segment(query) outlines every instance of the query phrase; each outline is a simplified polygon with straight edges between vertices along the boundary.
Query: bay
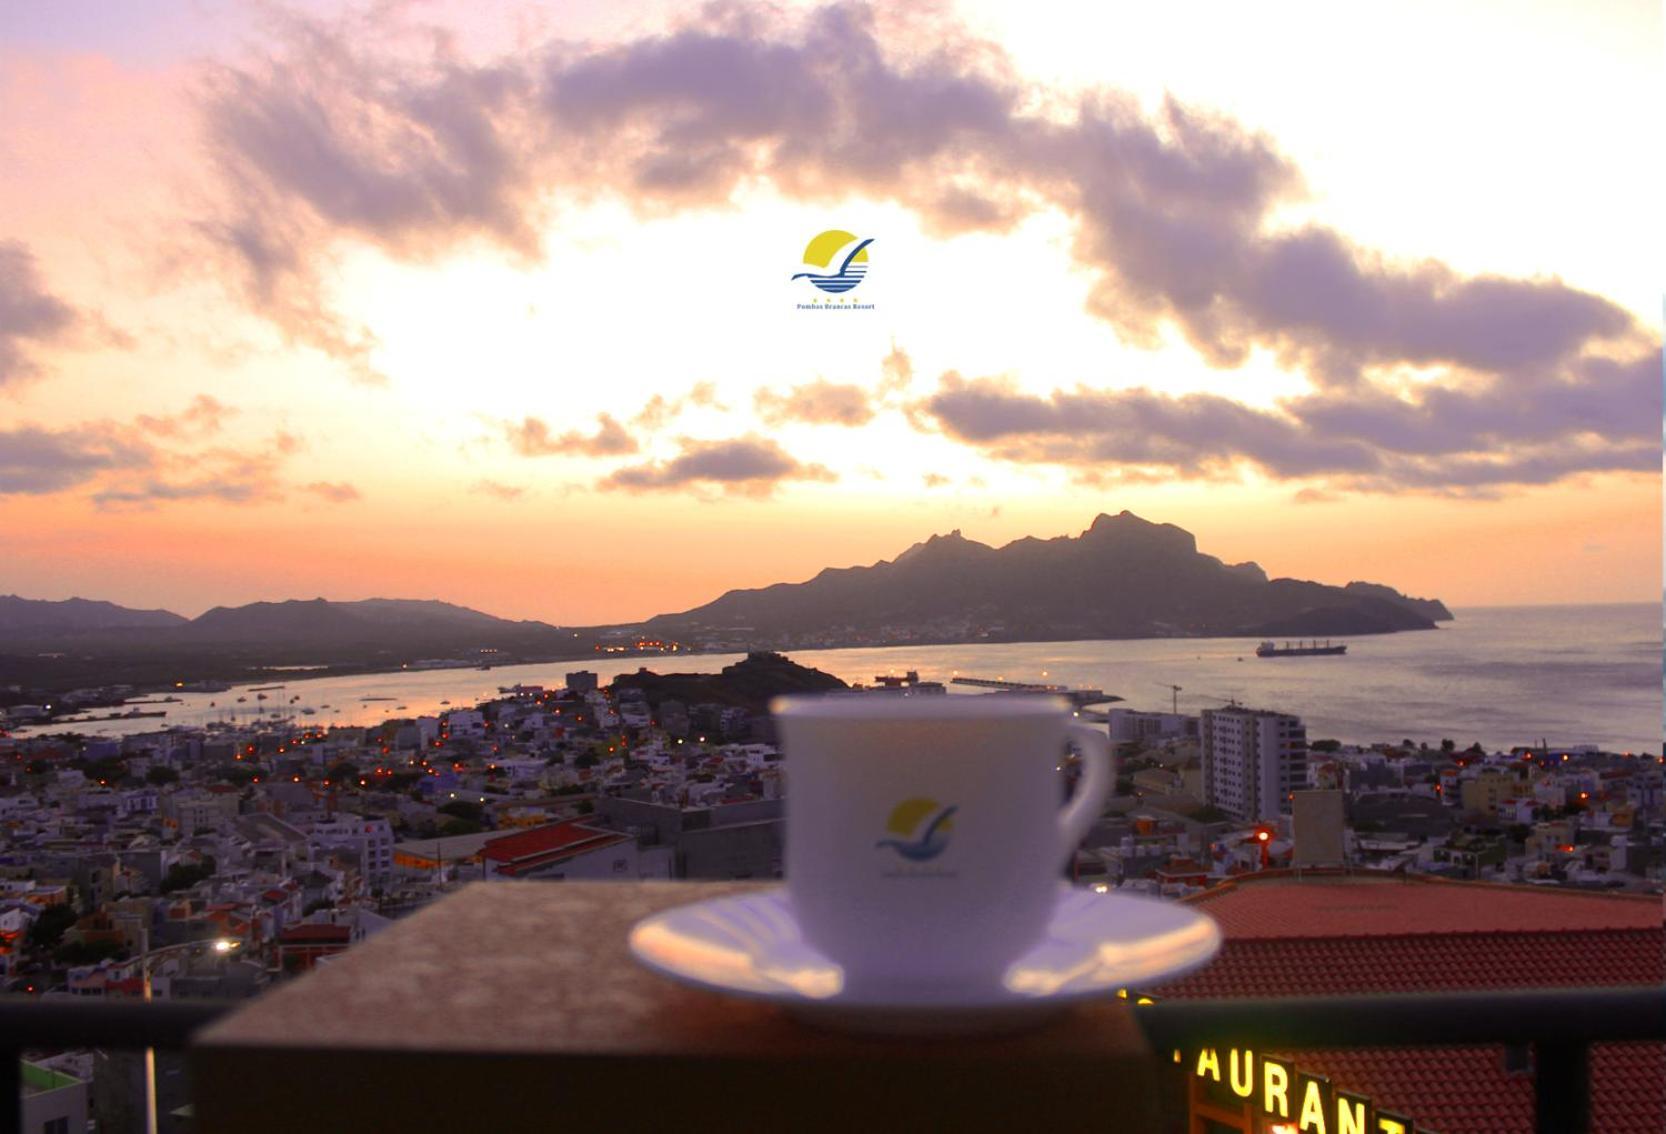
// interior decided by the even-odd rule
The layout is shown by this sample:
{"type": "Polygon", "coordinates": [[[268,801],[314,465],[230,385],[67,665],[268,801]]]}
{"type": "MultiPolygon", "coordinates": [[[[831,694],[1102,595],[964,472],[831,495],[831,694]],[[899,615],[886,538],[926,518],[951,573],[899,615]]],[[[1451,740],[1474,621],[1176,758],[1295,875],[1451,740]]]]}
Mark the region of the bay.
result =
{"type": "MultiPolygon", "coordinates": [[[[1350,638],[1343,657],[1258,659],[1249,639],[1177,639],[945,645],[788,651],[793,660],[856,683],[915,669],[923,680],[950,681],[955,675],[1102,688],[1133,709],[1168,710],[1172,685],[1180,685],[1179,709],[1188,714],[1235,699],[1249,706],[1295,713],[1306,721],[1310,735],[1352,742],[1453,740],[1462,748],[1476,741],[1491,749],[1548,741],[1553,746],[1589,743],[1614,751],[1660,752],[1663,708],[1661,607],[1651,604],[1467,608],[1437,630],[1350,638]]],[[[496,668],[414,671],[317,678],[268,678],[257,685],[284,684],[261,703],[246,685],[221,693],[182,693],[164,717],[71,725],[86,735],[119,735],[283,712],[308,725],[361,725],[474,705],[515,684],[560,686],[567,671],[589,668],[605,682],[643,666],[662,672],[714,672],[741,658],[738,654],[586,659],[496,668]]],[[[65,725],[18,732],[64,731],[65,725]]]]}

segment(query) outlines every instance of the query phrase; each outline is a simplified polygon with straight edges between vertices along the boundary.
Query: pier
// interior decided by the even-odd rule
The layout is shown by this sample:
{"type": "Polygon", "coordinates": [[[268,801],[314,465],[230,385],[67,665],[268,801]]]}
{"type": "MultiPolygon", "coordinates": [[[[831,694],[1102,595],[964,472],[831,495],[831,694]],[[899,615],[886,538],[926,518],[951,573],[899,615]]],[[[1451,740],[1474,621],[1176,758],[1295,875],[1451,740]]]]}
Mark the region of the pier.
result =
{"type": "Polygon", "coordinates": [[[951,684],[962,685],[1002,692],[1046,693],[1064,696],[1078,707],[1116,702],[1123,700],[1120,696],[1110,695],[1099,689],[1072,689],[1066,686],[1054,684],[1012,681],[971,677],[956,676],[951,679],[951,684]]]}

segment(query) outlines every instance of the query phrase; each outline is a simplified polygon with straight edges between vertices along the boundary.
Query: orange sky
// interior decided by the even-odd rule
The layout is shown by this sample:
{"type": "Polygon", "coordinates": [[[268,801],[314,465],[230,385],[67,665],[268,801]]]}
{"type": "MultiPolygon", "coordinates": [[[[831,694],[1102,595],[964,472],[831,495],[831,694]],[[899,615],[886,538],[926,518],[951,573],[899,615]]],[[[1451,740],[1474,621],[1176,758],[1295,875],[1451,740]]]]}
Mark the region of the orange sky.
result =
{"type": "Polygon", "coordinates": [[[438,597],[506,615],[585,625],[687,608],[722,593],[887,557],[952,527],[986,543],[1081,532],[1097,513],[1127,510],[1194,531],[1203,552],[1326,583],[1366,578],[1461,605],[1658,600],[1661,576],[1659,287],[1631,248],[1658,246],[1658,148],[1638,144],[1627,124],[1661,95],[1652,4],[1475,6],[1454,19],[1442,5],[1286,6],[1246,27],[1240,6],[1206,4],[1186,17],[1107,5],[1071,35],[1063,18],[1018,21],[1001,5],[892,9],[805,6],[698,15],[674,6],[416,7],[373,25],[348,7],[77,3],[0,16],[0,288],[0,591],[178,610],[285,597],[438,597]],[[811,236],[836,228],[873,241],[856,311],[804,309],[829,298],[795,275],[811,236]],[[1255,33],[1265,49],[1223,52],[1255,33]]]}

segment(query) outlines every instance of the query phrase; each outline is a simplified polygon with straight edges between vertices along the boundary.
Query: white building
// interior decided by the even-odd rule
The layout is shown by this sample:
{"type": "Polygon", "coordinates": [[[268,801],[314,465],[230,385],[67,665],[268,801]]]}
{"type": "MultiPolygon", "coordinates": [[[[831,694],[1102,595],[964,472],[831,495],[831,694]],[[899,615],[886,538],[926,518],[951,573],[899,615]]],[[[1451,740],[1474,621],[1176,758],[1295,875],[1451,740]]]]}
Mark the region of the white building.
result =
{"type": "Polygon", "coordinates": [[[483,737],[485,732],[485,717],[477,710],[454,710],[445,714],[445,729],[453,739],[470,738],[478,739],[483,737]]]}
{"type": "Polygon", "coordinates": [[[1195,738],[1199,735],[1199,723],[1196,717],[1180,714],[1144,711],[1118,707],[1107,712],[1108,732],[1113,743],[1130,742],[1148,742],[1172,739],[1195,738]]]}
{"type": "Polygon", "coordinates": [[[363,817],[349,813],[340,813],[330,818],[320,820],[314,824],[308,836],[309,844],[315,855],[337,850],[349,850],[359,855],[361,875],[374,881],[386,880],[393,872],[393,833],[388,820],[380,817],[363,817]]]}
{"type": "Polygon", "coordinates": [[[1289,813],[1291,793],[1308,787],[1306,730],[1299,718],[1288,714],[1235,706],[1202,712],[1202,752],[1205,801],[1244,821],[1267,821],[1289,813]]]}

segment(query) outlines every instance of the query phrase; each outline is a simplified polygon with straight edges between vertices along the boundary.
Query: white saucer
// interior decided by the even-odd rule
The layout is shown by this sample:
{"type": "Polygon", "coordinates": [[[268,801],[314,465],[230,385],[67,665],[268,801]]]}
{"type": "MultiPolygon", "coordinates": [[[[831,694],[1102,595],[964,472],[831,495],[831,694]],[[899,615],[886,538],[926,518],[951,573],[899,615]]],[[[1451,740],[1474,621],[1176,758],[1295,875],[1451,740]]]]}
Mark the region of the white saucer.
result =
{"type": "Polygon", "coordinates": [[[648,968],[694,987],[776,1003],[811,1021],[835,1027],[900,1034],[999,1031],[1027,1026],[1070,1004],[1172,979],[1207,963],[1219,949],[1222,936],[1212,918],[1190,907],[1150,898],[1098,893],[1061,884],[1057,903],[1043,939],[1009,967],[1002,982],[981,988],[902,987],[880,994],[847,987],[845,970],[803,941],[785,886],[694,903],[650,916],[633,927],[628,942],[635,957],[648,968]]]}

